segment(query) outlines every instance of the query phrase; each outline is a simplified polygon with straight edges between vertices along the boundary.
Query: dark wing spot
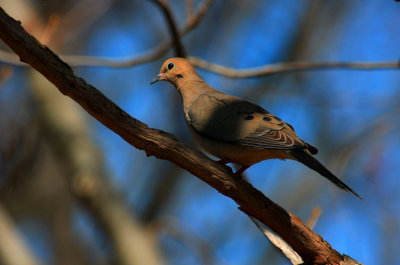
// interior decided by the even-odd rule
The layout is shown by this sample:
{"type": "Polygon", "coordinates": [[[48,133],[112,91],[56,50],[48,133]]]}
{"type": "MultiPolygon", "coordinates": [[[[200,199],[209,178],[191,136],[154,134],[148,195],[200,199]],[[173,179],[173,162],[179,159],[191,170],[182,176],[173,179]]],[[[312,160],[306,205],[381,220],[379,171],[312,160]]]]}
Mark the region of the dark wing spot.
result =
{"type": "Polygon", "coordinates": [[[269,122],[272,120],[270,117],[265,117],[267,116],[263,117],[263,120],[269,122]]]}
{"type": "Polygon", "coordinates": [[[252,115],[248,115],[243,119],[247,120],[251,120],[255,117],[252,115]]]}
{"type": "Polygon", "coordinates": [[[281,121],[283,120],[275,116],[275,118],[277,121],[281,121]]]}

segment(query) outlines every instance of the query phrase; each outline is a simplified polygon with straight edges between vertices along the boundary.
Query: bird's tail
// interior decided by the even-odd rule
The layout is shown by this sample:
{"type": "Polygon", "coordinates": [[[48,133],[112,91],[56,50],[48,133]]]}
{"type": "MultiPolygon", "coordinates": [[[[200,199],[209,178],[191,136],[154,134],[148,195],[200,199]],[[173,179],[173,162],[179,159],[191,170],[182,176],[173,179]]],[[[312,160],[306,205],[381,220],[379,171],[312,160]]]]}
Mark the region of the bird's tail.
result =
{"type": "Polygon", "coordinates": [[[352,193],[356,196],[361,199],[364,199],[332,173],[316,159],[311,155],[302,150],[291,150],[290,153],[296,160],[302,163],[308,167],[316,171],[323,176],[332,182],[340,188],[348,192],[352,193]]]}

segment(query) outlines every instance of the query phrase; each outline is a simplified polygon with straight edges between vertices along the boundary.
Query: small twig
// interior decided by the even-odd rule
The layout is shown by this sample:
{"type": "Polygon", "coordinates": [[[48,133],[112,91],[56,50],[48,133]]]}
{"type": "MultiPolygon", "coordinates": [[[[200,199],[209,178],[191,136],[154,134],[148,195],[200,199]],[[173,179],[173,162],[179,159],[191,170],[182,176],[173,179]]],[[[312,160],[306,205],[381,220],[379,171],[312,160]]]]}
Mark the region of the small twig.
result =
{"type": "Polygon", "coordinates": [[[340,69],[374,70],[381,69],[399,69],[400,67],[399,62],[293,62],[269,64],[263,66],[245,69],[236,69],[216,64],[191,56],[187,59],[194,65],[205,70],[216,73],[231,78],[245,78],[266,76],[281,73],[300,71],[313,70],[340,69]]]}
{"type": "Polygon", "coordinates": [[[322,209],[318,206],[313,208],[310,218],[308,219],[306,223],[309,228],[313,229],[315,226],[318,220],[322,213],[322,209]]]}
{"type": "Polygon", "coordinates": [[[57,29],[60,23],[60,18],[58,15],[54,14],[53,14],[49,16],[48,23],[47,23],[39,39],[43,44],[48,45],[51,41],[54,36],[57,29]]]}
{"type": "MultiPolygon", "coordinates": [[[[282,73],[302,71],[319,70],[336,70],[340,69],[357,70],[396,70],[400,69],[398,62],[391,61],[383,62],[294,62],[271,64],[253,68],[243,69],[236,69],[208,62],[198,58],[191,56],[188,59],[193,65],[208,71],[216,73],[229,78],[246,78],[268,76],[282,73]]],[[[60,55],[64,60],[73,66],[91,66],[119,68],[131,67],[158,59],[166,52],[171,44],[169,41],[165,41],[155,48],[132,59],[122,60],[118,60],[99,57],[66,55],[60,55]]],[[[27,65],[16,60],[18,57],[13,54],[0,50],[0,61],[15,65],[27,65]]]]}
{"type": "Polygon", "coordinates": [[[192,0],[186,0],[186,8],[187,18],[189,22],[193,17],[194,5],[194,1],[192,0]]]}
{"type": "Polygon", "coordinates": [[[192,29],[196,26],[198,25],[198,24],[205,15],[211,6],[214,0],[205,0],[199,5],[198,9],[197,14],[192,17],[192,19],[188,19],[186,23],[187,23],[187,25],[181,32],[181,38],[184,34],[185,35],[192,29]]]}
{"type": "Polygon", "coordinates": [[[0,90],[2,87],[12,75],[13,73],[13,68],[9,66],[4,66],[0,67],[0,90]]]}
{"type": "Polygon", "coordinates": [[[166,1],[167,0],[152,0],[159,6],[163,13],[168,25],[170,33],[171,33],[174,45],[175,52],[175,56],[180,57],[186,57],[186,53],[184,49],[183,45],[180,39],[180,36],[169,5],[166,1]]]}

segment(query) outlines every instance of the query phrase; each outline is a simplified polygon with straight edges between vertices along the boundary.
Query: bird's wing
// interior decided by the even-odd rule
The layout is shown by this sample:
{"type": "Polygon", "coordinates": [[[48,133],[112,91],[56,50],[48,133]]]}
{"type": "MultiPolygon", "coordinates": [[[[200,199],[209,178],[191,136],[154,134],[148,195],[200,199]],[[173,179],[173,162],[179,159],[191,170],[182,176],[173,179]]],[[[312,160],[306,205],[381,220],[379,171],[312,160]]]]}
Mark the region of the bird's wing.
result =
{"type": "Polygon", "coordinates": [[[297,136],[292,128],[283,121],[257,105],[236,97],[220,93],[206,93],[198,97],[187,110],[186,117],[189,125],[199,134],[207,138],[224,142],[228,142],[246,147],[261,149],[307,149],[307,145],[301,140],[297,136]]]}

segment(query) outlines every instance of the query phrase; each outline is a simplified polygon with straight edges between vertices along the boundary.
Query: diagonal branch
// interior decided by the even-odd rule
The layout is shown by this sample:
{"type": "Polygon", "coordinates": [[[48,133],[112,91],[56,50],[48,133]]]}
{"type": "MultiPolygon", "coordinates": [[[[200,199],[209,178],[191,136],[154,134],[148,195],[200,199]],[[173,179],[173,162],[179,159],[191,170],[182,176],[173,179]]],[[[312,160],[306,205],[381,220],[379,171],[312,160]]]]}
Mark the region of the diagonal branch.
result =
{"type": "Polygon", "coordinates": [[[306,264],[343,264],[344,256],[340,254],[318,235],[306,226],[301,220],[272,201],[246,181],[235,177],[232,171],[180,142],[171,134],[151,128],[130,116],[113,102],[107,98],[99,91],[81,78],[75,75],[70,66],[64,62],[48,48],[42,45],[33,37],[26,32],[19,23],[10,17],[0,7],[0,38],[19,56],[21,60],[29,64],[43,75],[59,89],[61,93],[70,97],[83,107],[86,111],[108,128],[112,130],[133,146],[159,158],[168,160],[172,162],[191,173],[226,196],[230,197],[239,205],[239,209],[248,215],[255,218],[281,236],[302,258],[306,264]]]}
{"type": "Polygon", "coordinates": [[[163,13],[168,25],[170,33],[171,33],[174,45],[175,55],[177,57],[186,57],[186,53],[180,38],[180,36],[169,5],[166,0],[153,0],[160,8],[163,13]]]}

